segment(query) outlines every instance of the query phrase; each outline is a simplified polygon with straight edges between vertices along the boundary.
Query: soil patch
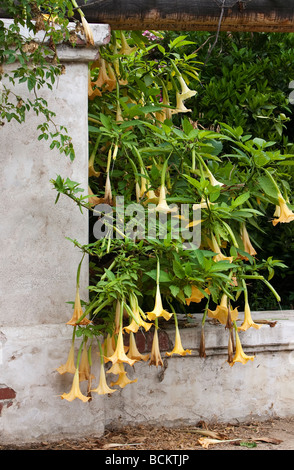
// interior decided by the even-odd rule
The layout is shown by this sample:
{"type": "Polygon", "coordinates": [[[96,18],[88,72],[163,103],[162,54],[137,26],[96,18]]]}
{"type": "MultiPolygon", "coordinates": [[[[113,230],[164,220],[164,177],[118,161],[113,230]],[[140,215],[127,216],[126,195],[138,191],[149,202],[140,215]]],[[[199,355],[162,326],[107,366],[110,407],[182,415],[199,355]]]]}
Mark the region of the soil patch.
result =
{"type": "Polygon", "coordinates": [[[252,422],[245,424],[207,424],[201,421],[194,426],[183,426],[175,428],[142,425],[136,426],[128,426],[118,429],[107,429],[102,437],[92,437],[84,439],[65,439],[54,442],[45,441],[17,446],[0,444],[0,450],[103,450],[107,451],[124,450],[182,450],[273,450],[294,450],[294,418],[275,419],[259,422],[252,422]]]}

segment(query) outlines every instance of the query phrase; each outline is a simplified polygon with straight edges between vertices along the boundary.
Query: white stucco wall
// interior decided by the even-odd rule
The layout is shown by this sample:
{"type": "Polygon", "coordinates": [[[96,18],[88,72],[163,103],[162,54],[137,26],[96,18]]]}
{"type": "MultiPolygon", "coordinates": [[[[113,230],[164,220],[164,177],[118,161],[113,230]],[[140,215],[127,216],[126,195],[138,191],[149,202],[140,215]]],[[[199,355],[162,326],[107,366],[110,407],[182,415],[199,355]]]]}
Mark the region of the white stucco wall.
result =
{"type": "MultiPolygon", "coordinates": [[[[82,255],[66,237],[77,239],[81,243],[88,243],[88,215],[86,210],[83,215],[77,206],[64,196],[55,204],[57,193],[49,181],[58,175],[79,182],[86,192],[88,185],[88,63],[96,57],[100,45],[109,41],[109,25],[92,25],[96,45],[90,48],[80,45],[74,49],[64,45],[60,45],[59,56],[66,68],[65,73],[58,78],[52,92],[44,89],[38,93],[48,101],[48,107],[56,113],[55,122],[66,126],[73,140],[77,159],[71,164],[69,157],[49,148],[50,142],[37,140],[39,133],[37,126],[45,120],[31,112],[23,125],[11,121],[0,128],[0,184],[1,192],[0,215],[0,350],[0,439],[13,442],[36,439],[41,436],[75,434],[76,430],[92,430],[100,434],[104,429],[104,411],[99,400],[88,407],[88,412],[82,414],[81,403],[73,406],[58,396],[70,390],[72,377],[61,376],[54,370],[66,361],[73,327],[64,324],[72,317],[72,307],[65,302],[74,301],[77,268],[82,255]]],[[[88,270],[88,261],[86,257],[82,267],[80,283],[82,299],[87,300],[88,270]]],[[[22,96],[28,92],[23,84],[17,87],[17,94],[22,96]]]]}
{"type": "MultiPolygon", "coordinates": [[[[183,348],[192,350],[192,355],[166,357],[162,350],[162,358],[166,358],[167,367],[162,374],[162,367],[149,366],[145,363],[136,363],[132,369],[127,366],[131,379],[138,378],[137,382],[129,385],[123,389],[105,398],[105,407],[107,411],[105,425],[112,426],[147,424],[173,426],[190,424],[195,425],[201,420],[212,422],[234,423],[268,419],[272,417],[294,417],[294,326],[293,311],[273,312],[252,312],[253,319],[271,320],[278,321],[274,327],[264,324],[257,330],[252,329],[239,334],[245,354],[256,356],[253,362],[249,361],[244,365],[236,362],[232,368],[227,362],[228,331],[221,325],[213,325],[207,322],[205,326],[206,358],[199,358],[199,351],[201,328],[201,315],[196,316],[195,327],[180,329],[183,348]]],[[[174,343],[175,330],[171,327],[165,330],[171,342],[174,343]]]]}

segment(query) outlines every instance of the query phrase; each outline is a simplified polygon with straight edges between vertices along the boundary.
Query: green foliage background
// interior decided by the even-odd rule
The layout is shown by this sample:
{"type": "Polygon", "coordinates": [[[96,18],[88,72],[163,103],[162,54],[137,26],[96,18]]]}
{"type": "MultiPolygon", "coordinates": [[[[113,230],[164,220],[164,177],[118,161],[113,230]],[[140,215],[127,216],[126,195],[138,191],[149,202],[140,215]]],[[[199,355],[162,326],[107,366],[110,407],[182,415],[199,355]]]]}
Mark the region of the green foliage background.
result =
{"type": "MultiPolygon", "coordinates": [[[[193,119],[206,128],[216,128],[222,121],[233,127],[241,126],[246,134],[276,142],[275,148],[283,149],[288,154],[293,153],[294,130],[293,121],[294,105],[289,103],[289,96],[292,90],[289,86],[294,77],[294,33],[221,33],[217,44],[210,53],[209,47],[214,41],[214,34],[206,32],[189,32],[189,38],[197,44],[192,48],[197,51],[199,74],[201,85],[197,95],[193,100],[193,119]]],[[[256,230],[251,237],[258,245],[265,259],[272,255],[283,260],[288,267],[286,271],[278,268],[271,282],[281,294],[281,308],[288,309],[294,308],[294,224],[282,224],[274,230],[267,220],[260,220],[264,234],[256,230]]],[[[278,305],[261,285],[253,284],[251,288],[252,308],[256,310],[278,309],[278,305]]],[[[294,162],[286,170],[290,174],[289,189],[293,191],[294,162]]],[[[175,32],[166,32],[165,40],[174,36],[175,32]]],[[[273,214],[268,213],[268,218],[273,214]]]]}

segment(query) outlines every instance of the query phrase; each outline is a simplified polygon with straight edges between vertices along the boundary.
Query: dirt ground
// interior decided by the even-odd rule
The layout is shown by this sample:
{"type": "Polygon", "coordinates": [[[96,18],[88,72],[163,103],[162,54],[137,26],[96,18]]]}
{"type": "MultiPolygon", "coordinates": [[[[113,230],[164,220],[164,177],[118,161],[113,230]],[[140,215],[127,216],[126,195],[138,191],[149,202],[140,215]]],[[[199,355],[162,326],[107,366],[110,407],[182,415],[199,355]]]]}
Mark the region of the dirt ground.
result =
{"type": "Polygon", "coordinates": [[[103,450],[107,451],[124,450],[132,451],[139,450],[155,451],[162,450],[227,450],[294,450],[294,418],[288,419],[275,419],[259,422],[252,422],[245,424],[220,424],[208,425],[204,422],[200,422],[193,426],[183,426],[176,428],[154,427],[142,425],[134,427],[125,427],[118,430],[106,430],[102,437],[90,437],[86,439],[66,439],[55,442],[43,442],[20,446],[11,446],[0,445],[0,450],[103,450]]]}

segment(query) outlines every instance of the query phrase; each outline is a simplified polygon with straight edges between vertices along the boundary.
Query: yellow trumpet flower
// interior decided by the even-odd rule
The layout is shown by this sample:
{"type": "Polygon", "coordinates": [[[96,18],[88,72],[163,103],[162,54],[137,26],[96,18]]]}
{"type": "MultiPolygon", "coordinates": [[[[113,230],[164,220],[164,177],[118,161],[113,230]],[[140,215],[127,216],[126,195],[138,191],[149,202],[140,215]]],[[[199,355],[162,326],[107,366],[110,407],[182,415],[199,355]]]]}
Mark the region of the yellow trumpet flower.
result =
{"type": "Polygon", "coordinates": [[[190,297],[185,299],[186,300],[186,304],[189,306],[191,302],[199,303],[205,297],[204,295],[196,286],[192,285],[191,288],[192,290],[191,295],[190,297]]]}
{"type": "Polygon", "coordinates": [[[158,204],[159,200],[159,197],[155,194],[154,190],[148,190],[146,194],[147,198],[144,202],[143,200],[143,205],[146,205],[150,203],[154,204],[158,204]]]}
{"type": "Polygon", "coordinates": [[[94,85],[99,88],[107,87],[110,84],[108,83],[112,84],[112,80],[109,77],[107,73],[106,67],[106,63],[105,59],[101,58],[100,61],[99,71],[98,76],[96,80],[92,82],[92,86],[94,85]]]}
{"type": "Polygon", "coordinates": [[[213,260],[216,262],[225,260],[229,260],[231,262],[233,261],[233,257],[228,257],[224,255],[223,255],[215,237],[212,233],[211,235],[211,247],[213,251],[214,252],[218,254],[213,257],[213,260]]]}
{"type": "Polygon", "coordinates": [[[159,317],[163,317],[166,319],[164,320],[169,320],[171,318],[172,314],[163,309],[162,300],[159,285],[158,283],[157,286],[156,291],[155,306],[152,312],[147,312],[147,316],[150,321],[154,320],[158,318],[159,317]]]}
{"type": "Polygon", "coordinates": [[[245,301],[244,314],[244,320],[241,326],[239,328],[238,326],[238,331],[245,331],[251,327],[258,329],[260,328],[260,325],[255,324],[253,320],[252,320],[250,307],[248,301],[245,301]]]}
{"type": "Polygon", "coordinates": [[[131,359],[126,355],[124,347],[123,338],[122,328],[121,326],[118,335],[116,348],[113,354],[109,357],[106,358],[114,364],[117,363],[115,362],[121,363],[125,362],[132,366],[136,361],[136,360],[131,359]]]}
{"type": "Polygon", "coordinates": [[[128,384],[137,382],[137,378],[133,380],[132,380],[127,377],[127,373],[124,368],[124,364],[120,363],[122,364],[119,364],[119,370],[120,368],[119,376],[116,382],[111,382],[111,384],[109,385],[113,386],[117,385],[123,388],[128,384]]]}
{"type": "Polygon", "coordinates": [[[101,363],[100,368],[100,374],[99,385],[94,389],[90,391],[98,394],[99,395],[110,394],[116,392],[114,391],[118,391],[115,389],[111,389],[107,384],[105,373],[105,371],[103,363],[101,363]]]}
{"type": "Polygon", "coordinates": [[[157,368],[160,364],[160,366],[163,366],[163,363],[160,352],[158,335],[157,328],[156,326],[155,329],[152,345],[151,352],[151,354],[149,364],[150,365],[155,365],[157,368]]]}
{"type": "Polygon", "coordinates": [[[255,256],[257,253],[251,243],[248,232],[247,231],[245,223],[243,223],[241,227],[241,237],[244,247],[244,251],[252,256],[255,256]]]}
{"type": "Polygon", "coordinates": [[[245,331],[249,328],[252,327],[256,329],[260,329],[260,325],[255,324],[251,316],[251,312],[248,300],[248,293],[246,283],[244,279],[242,281],[242,285],[244,289],[245,306],[244,307],[244,320],[242,324],[238,329],[238,331],[245,331]]]}
{"type": "MultiPolygon", "coordinates": [[[[226,325],[228,316],[228,298],[226,294],[223,294],[221,300],[220,305],[218,305],[214,311],[208,309],[208,317],[216,319],[222,324],[226,325]]],[[[231,319],[232,321],[236,321],[238,317],[238,311],[236,307],[234,310],[230,311],[231,319]]]]}
{"type": "Polygon", "coordinates": [[[137,347],[135,337],[133,332],[131,330],[129,338],[129,350],[127,354],[127,356],[131,359],[133,359],[139,361],[141,360],[146,361],[149,359],[149,354],[146,354],[144,355],[140,353],[137,347]]]}
{"type": "Polygon", "coordinates": [[[86,39],[88,45],[94,45],[94,39],[92,30],[89,24],[84,16],[81,17],[82,24],[84,31],[86,39]]]}
{"type": "Polygon", "coordinates": [[[162,100],[161,104],[164,106],[161,110],[156,113],[155,114],[156,119],[160,122],[162,123],[163,122],[167,119],[171,120],[172,118],[172,109],[168,107],[164,107],[166,106],[170,106],[169,98],[168,93],[165,86],[163,86],[162,91],[162,100]]]}
{"type": "Polygon", "coordinates": [[[175,339],[175,344],[173,350],[170,352],[166,352],[167,357],[168,356],[172,356],[173,354],[177,354],[183,356],[184,356],[187,354],[191,354],[191,350],[189,349],[187,349],[185,350],[182,345],[179,329],[177,325],[176,324],[175,339]]]}
{"type": "Polygon", "coordinates": [[[104,200],[106,204],[110,204],[110,206],[113,202],[112,192],[111,188],[111,184],[109,174],[109,172],[107,172],[105,187],[105,189],[104,200]]]}
{"type": "Polygon", "coordinates": [[[153,323],[148,323],[143,320],[139,309],[138,301],[137,297],[133,294],[131,294],[130,297],[130,305],[132,313],[132,317],[133,317],[130,323],[127,327],[123,328],[129,333],[131,332],[136,333],[139,329],[141,327],[142,327],[147,331],[151,328],[152,324],[153,323]]]}
{"type": "Polygon", "coordinates": [[[183,99],[180,93],[177,90],[176,95],[176,108],[171,110],[171,114],[173,115],[174,114],[191,112],[192,111],[191,109],[187,109],[184,104],[183,99]]]}
{"type": "Polygon", "coordinates": [[[117,80],[115,74],[115,73],[110,63],[108,62],[107,61],[106,66],[108,75],[107,88],[109,92],[113,91],[116,87],[117,80]]]}
{"type": "Polygon", "coordinates": [[[116,363],[112,365],[106,372],[106,373],[111,374],[117,375],[119,374],[121,370],[120,365],[119,363],[116,363]]]}
{"type": "Polygon", "coordinates": [[[130,47],[127,42],[126,38],[123,32],[121,30],[121,42],[122,46],[120,50],[119,54],[124,55],[129,55],[133,53],[137,48],[135,47],[130,47]]]}
{"type": "Polygon", "coordinates": [[[100,90],[96,87],[94,90],[93,85],[93,84],[91,80],[91,74],[89,70],[88,77],[88,97],[91,101],[92,100],[97,96],[102,96],[102,94],[100,90]]]}
{"type": "Polygon", "coordinates": [[[71,346],[66,363],[60,366],[57,370],[61,375],[68,372],[74,374],[75,372],[76,366],[75,368],[74,351],[74,343],[72,342],[71,346]]]}
{"type": "Polygon", "coordinates": [[[115,348],[114,350],[113,344],[114,346],[114,340],[113,336],[110,336],[109,332],[108,334],[102,348],[105,352],[104,359],[105,363],[109,361],[108,357],[112,356],[112,353],[113,355],[115,348]]]}
{"type": "Polygon", "coordinates": [[[180,94],[181,98],[183,101],[192,97],[197,93],[195,90],[190,90],[185,81],[181,75],[180,75],[177,77],[180,83],[181,87],[181,92],[180,94]]]}
{"type": "Polygon", "coordinates": [[[76,290],[76,294],[74,306],[74,310],[72,318],[67,322],[67,324],[75,326],[78,324],[81,325],[86,325],[92,322],[89,320],[85,317],[78,323],[77,323],[79,319],[83,314],[84,313],[82,308],[81,303],[79,292],[79,288],[77,286],[76,290]]]}
{"type": "Polygon", "coordinates": [[[95,377],[90,371],[90,366],[88,358],[88,353],[86,345],[86,343],[83,348],[83,351],[81,356],[81,360],[79,368],[79,379],[80,383],[82,381],[91,380],[95,378],[95,377]]]}
{"type": "Polygon", "coordinates": [[[97,172],[94,167],[95,153],[96,152],[93,152],[89,159],[88,166],[88,175],[89,177],[93,176],[98,177],[100,176],[101,172],[97,172]]]}
{"type": "Polygon", "coordinates": [[[91,398],[84,395],[83,395],[80,389],[79,382],[79,371],[78,366],[75,371],[73,380],[72,387],[69,393],[65,393],[61,395],[61,399],[64,399],[70,402],[77,398],[84,402],[86,402],[91,398]]]}
{"type": "Polygon", "coordinates": [[[273,219],[272,222],[275,227],[278,223],[288,223],[294,220],[294,213],[289,209],[285,200],[281,194],[279,194],[278,197],[279,202],[278,211],[276,210],[275,214],[278,213],[279,217],[278,219],[273,219]]]}
{"type": "Polygon", "coordinates": [[[100,198],[96,196],[94,196],[94,194],[89,185],[88,188],[88,194],[90,197],[88,199],[89,204],[92,206],[98,205],[104,201],[104,198],[100,198]]]}
{"type": "Polygon", "coordinates": [[[164,213],[170,213],[177,212],[177,207],[172,208],[168,206],[166,199],[166,189],[164,185],[161,185],[160,190],[158,202],[157,206],[155,207],[154,211],[164,213]]]}
{"type": "Polygon", "coordinates": [[[208,173],[208,177],[210,181],[210,184],[213,186],[223,186],[225,185],[217,180],[216,179],[207,166],[206,167],[206,172],[208,173]]]}
{"type": "Polygon", "coordinates": [[[124,121],[121,109],[119,102],[117,103],[116,114],[116,122],[122,122],[124,121]]]}
{"type": "Polygon", "coordinates": [[[253,361],[254,360],[254,356],[249,356],[245,354],[242,348],[241,342],[238,334],[236,330],[236,349],[235,354],[233,358],[232,362],[229,363],[230,366],[233,366],[235,362],[239,362],[243,364],[246,364],[249,360],[253,361]]]}

